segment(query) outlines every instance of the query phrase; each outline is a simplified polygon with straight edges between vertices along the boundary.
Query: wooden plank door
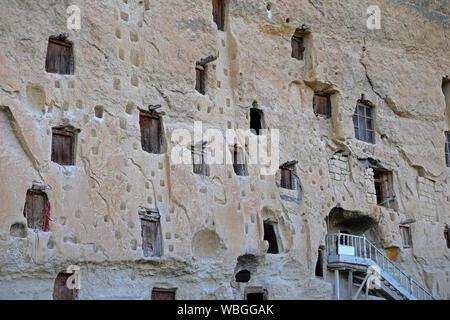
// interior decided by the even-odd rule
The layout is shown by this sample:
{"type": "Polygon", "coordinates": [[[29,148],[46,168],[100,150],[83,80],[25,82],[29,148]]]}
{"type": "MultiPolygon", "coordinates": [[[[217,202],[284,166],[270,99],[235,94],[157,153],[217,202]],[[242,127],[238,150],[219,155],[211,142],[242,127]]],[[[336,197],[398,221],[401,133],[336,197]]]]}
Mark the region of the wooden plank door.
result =
{"type": "Polygon", "coordinates": [[[222,0],[214,0],[212,1],[213,5],[213,18],[215,23],[217,24],[218,30],[224,31],[224,1],[222,0]]]}
{"type": "Polygon", "coordinates": [[[71,275],[72,274],[64,273],[59,273],[55,280],[54,286],[53,297],[54,300],[75,300],[77,297],[77,290],[75,289],[69,289],[66,284],[67,280],[71,275]]]}
{"type": "Polygon", "coordinates": [[[174,291],[162,290],[153,289],[152,292],[151,296],[151,300],[175,300],[175,293],[174,291]]]}

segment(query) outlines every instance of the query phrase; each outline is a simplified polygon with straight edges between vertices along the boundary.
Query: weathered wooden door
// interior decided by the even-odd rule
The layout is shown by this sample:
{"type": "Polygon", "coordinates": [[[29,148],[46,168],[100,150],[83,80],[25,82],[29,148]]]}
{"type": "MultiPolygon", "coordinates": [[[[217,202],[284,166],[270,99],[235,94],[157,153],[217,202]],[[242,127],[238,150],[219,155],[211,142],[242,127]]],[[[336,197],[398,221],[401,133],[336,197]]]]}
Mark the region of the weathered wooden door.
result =
{"type": "Polygon", "coordinates": [[[151,300],[175,300],[175,293],[174,291],[162,290],[157,289],[153,289],[152,292],[151,296],[151,300]]]}
{"type": "Polygon", "coordinates": [[[52,142],[52,151],[51,160],[62,165],[74,165],[74,133],[60,129],[55,129],[54,127],[53,131],[52,142]]]}
{"type": "Polygon", "coordinates": [[[142,242],[143,240],[142,247],[145,256],[161,256],[161,247],[160,226],[160,222],[155,220],[149,220],[141,218],[141,226],[142,242]]]}
{"type": "Polygon", "coordinates": [[[298,59],[298,60],[302,60],[303,58],[303,53],[304,49],[303,44],[303,38],[301,37],[297,37],[293,36],[291,41],[292,53],[291,57],[298,59]]]}
{"type": "Polygon", "coordinates": [[[55,280],[54,286],[53,299],[56,300],[76,300],[77,298],[77,290],[75,289],[69,289],[66,284],[67,280],[72,274],[64,273],[59,273],[55,280]]]}
{"type": "Polygon", "coordinates": [[[161,153],[161,146],[162,142],[161,131],[161,122],[159,117],[155,117],[141,112],[140,117],[141,140],[141,144],[144,151],[157,154],[161,153]]]}
{"type": "Polygon", "coordinates": [[[34,190],[28,190],[26,195],[26,199],[23,213],[27,220],[27,227],[37,230],[43,230],[45,217],[45,206],[48,200],[46,194],[40,191],[34,190]]]}
{"type": "Polygon", "coordinates": [[[50,73],[69,74],[73,74],[73,57],[72,46],[70,43],[58,40],[59,39],[50,38],[48,44],[46,60],[46,71],[50,73]]]}
{"type": "Polygon", "coordinates": [[[224,17],[225,19],[224,12],[224,1],[222,0],[214,0],[212,1],[213,7],[213,18],[215,23],[217,24],[218,30],[224,31],[224,17]]]}

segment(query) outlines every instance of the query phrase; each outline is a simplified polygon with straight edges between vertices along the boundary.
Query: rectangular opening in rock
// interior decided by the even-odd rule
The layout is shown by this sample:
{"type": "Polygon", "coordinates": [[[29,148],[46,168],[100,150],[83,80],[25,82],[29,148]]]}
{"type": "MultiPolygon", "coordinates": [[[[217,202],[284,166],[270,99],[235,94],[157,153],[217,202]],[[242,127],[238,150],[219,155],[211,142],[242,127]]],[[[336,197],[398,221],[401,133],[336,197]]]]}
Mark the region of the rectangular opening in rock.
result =
{"type": "Polygon", "coordinates": [[[261,130],[264,128],[263,113],[262,111],[256,108],[251,108],[250,111],[250,128],[254,134],[259,135],[261,134],[261,130]]]}
{"type": "Polygon", "coordinates": [[[200,93],[204,95],[206,92],[206,65],[202,65],[198,64],[196,66],[196,84],[195,89],[200,93]]]}
{"type": "Polygon", "coordinates": [[[322,247],[318,249],[318,256],[315,268],[315,276],[318,277],[323,278],[324,272],[323,274],[324,266],[324,247],[323,249],[322,247]]]}
{"type": "Polygon", "coordinates": [[[408,248],[412,247],[412,243],[411,230],[409,225],[401,225],[400,227],[400,231],[401,233],[403,246],[404,248],[408,248]]]}
{"type": "Polygon", "coordinates": [[[141,145],[143,150],[150,153],[157,154],[162,153],[162,147],[163,143],[162,134],[162,124],[161,117],[152,114],[141,110],[140,113],[140,119],[139,119],[141,135],[141,145]]]}
{"type": "Polygon", "coordinates": [[[275,226],[273,223],[265,222],[264,223],[264,240],[269,242],[269,246],[267,252],[267,253],[272,254],[278,254],[279,252],[277,237],[275,230],[275,226]]]}
{"type": "Polygon", "coordinates": [[[385,170],[375,169],[373,170],[374,176],[374,185],[376,193],[377,203],[378,205],[383,206],[390,208],[394,208],[395,203],[395,199],[393,190],[392,179],[392,173],[385,170]]]}
{"type": "Polygon", "coordinates": [[[162,254],[161,231],[160,228],[160,214],[156,211],[144,210],[140,210],[139,215],[141,223],[142,249],[145,257],[154,257],[152,256],[160,257],[162,254]]]}
{"type": "Polygon", "coordinates": [[[65,74],[74,74],[74,67],[73,48],[71,43],[67,41],[60,39],[51,37],[48,42],[47,53],[46,57],[45,68],[46,72],[52,73],[65,74]]]}
{"type": "Polygon", "coordinates": [[[245,161],[243,152],[241,148],[236,146],[232,147],[230,145],[230,151],[232,155],[233,167],[235,174],[241,176],[245,176],[246,174],[245,161]]]}

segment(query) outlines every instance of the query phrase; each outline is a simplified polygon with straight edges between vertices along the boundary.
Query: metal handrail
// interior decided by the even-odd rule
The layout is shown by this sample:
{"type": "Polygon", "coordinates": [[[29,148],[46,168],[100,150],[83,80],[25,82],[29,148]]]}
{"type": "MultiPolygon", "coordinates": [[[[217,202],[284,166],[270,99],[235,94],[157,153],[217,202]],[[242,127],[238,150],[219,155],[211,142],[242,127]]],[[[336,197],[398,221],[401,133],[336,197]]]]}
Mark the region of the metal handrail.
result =
{"type": "Polygon", "coordinates": [[[433,295],[429,292],[419,283],[410,276],[405,273],[380,250],[368,240],[367,240],[365,236],[357,236],[348,234],[339,233],[335,234],[326,234],[326,253],[328,257],[332,254],[339,255],[338,248],[338,244],[350,246],[354,248],[354,256],[370,260],[402,286],[411,295],[418,299],[428,300],[431,299],[435,299],[433,295]]]}

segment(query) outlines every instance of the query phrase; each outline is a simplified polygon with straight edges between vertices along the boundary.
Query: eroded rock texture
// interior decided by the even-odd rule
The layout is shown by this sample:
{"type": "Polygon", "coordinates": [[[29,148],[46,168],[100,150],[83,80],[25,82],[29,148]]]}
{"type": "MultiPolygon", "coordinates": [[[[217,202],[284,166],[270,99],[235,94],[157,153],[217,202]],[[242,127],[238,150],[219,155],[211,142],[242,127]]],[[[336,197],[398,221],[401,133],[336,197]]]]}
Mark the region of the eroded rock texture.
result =
{"type": "Polygon", "coordinates": [[[450,257],[443,231],[450,222],[450,170],[444,161],[445,132],[450,130],[449,52],[449,1],[353,0],[285,0],[268,3],[257,0],[225,0],[224,31],[218,31],[212,15],[212,1],[188,0],[31,1],[1,0],[0,19],[0,299],[51,299],[56,275],[72,264],[81,267],[80,299],[150,299],[152,288],[176,289],[176,299],[243,299],[247,286],[264,287],[268,299],[333,299],[333,275],[327,271],[322,278],[315,275],[319,247],[324,246],[327,232],[344,231],[359,235],[363,233],[439,299],[450,299],[450,257]],[[247,176],[236,176],[231,165],[210,165],[206,176],[193,173],[192,165],[175,165],[169,155],[176,143],[170,139],[174,130],[182,127],[193,133],[194,121],[202,121],[203,128],[249,129],[251,107],[262,110],[265,128],[280,129],[280,164],[297,159],[294,169],[298,180],[293,190],[280,187],[281,174],[262,176],[258,165],[247,165],[247,176]],[[163,144],[161,154],[142,151],[139,110],[159,103],[162,117],[163,144]],[[49,38],[66,32],[73,49],[74,73],[67,75],[45,72],[49,38]],[[50,219],[47,232],[29,229],[23,212],[28,191],[34,185],[48,196],[50,219]],[[74,165],[61,165],[52,161],[52,129],[65,126],[74,134],[74,165]],[[358,99],[374,108],[374,144],[356,140],[352,118],[358,99]],[[140,213],[155,220],[159,213],[161,257],[154,248],[144,255],[140,213]],[[390,173],[389,205],[378,206],[373,178],[378,167],[390,173]],[[331,118],[314,115],[313,93],[331,93],[331,118]],[[303,60],[291,58],[291,37],[304,24],[311,27],[304,35],[303,60]],[[205,95],[196,91],[196,62],[211,55],[218,58],[206,64],[205,95]],[[66,8],[73,3],[81,9],[81,30],[68,30],[66,8]],[[375,4],[381,8],[381,30],[368,30],[366,7],[375,4]],[[273,227],[279,253],[267,254],[269,244],[264,241],[264,222],[273,227]],[[404,248],[399,224],[408,219],[417,220],[411,224],[412,246],[404,248]],[[235,275],[243,269],[252,273],[248,283],[236,282],[235,275]]]}

